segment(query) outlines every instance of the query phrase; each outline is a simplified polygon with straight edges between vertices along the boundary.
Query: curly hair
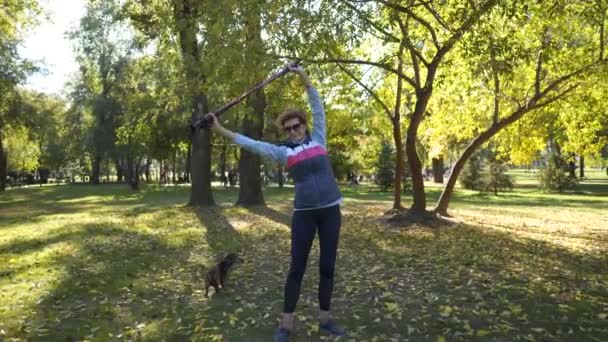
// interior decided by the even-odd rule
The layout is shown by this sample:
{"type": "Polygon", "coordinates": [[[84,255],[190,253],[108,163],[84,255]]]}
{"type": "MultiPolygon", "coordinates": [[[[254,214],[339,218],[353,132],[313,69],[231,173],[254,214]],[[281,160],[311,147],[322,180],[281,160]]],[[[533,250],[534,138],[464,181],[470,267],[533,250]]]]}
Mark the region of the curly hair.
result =
{"type": "Polygon", "coordinates": [[[307,114],[305,111],[298,109],[290,108],[285,110],[278,116],[278,117],[275,123],[279,129],[282,129],[285,122],[289,120],[294,118],[298,118],[300,123],[307,125],[307,114]]]}

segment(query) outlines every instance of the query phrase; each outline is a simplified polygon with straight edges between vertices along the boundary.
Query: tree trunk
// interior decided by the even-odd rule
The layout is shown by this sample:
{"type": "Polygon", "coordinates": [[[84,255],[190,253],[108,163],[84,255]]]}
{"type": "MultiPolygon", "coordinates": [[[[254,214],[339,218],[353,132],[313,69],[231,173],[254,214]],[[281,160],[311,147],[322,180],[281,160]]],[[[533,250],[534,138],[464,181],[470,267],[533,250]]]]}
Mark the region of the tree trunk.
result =
{"type": "Polygon", "coordinates": [[[148,158],[146,159],[145,172],[145,179],[148,184],[151,180],[151,176],[150,172],[151,162],[150,158],[148,158]]]}
{"type": "MultiPolygon", "coordinates": [[[[194,206],[210,206],[215,205],[211,190],[211,133],[209,129],[198,129],[192,135],[191,170],[191,191],[189,205],[194,206]]],[[[203,95],[200,101],[201,113],[208,113],[208,106],[206,96],[203,95]]],[[[192,116],[194,120],[195,115],[192,116]]]]}
{"type": "Polygon", "coordinates": [[[576,161],[572,160],[568,162],[569,176],[574,178],[575,176],[576,178],[576,167],[575,162],[576,161]]]}
{"type": "Polygon", "coordinates": [[[284,184],[283,169],[283,165],[280,163],[278,163],[278,168],[277,166],[278,172],[278,184],[279,188],[283,188],[284,184]]]}
{"type": "Polygon", "coordinates": [[[226,166],[227,152],[226,139],[222,139],[222,144],[220,154],[220,181],[223,187],[227,188],[228,184],[227,175],[227,164],[226,166]]]}
{"type": "Polygon", "coordinates": [[[450,199],[459,174],[467,161],[477,148],[481,146],[485,141],[481,136],[479,136],[471,142],[453,166],[447,183],[441,195],[435,210],[436,213],[446,216],[448,215],[447,211],[450,199]]]}
{"type": "Polygon", "coordinates": [[[185,182],[190,184],[191,180],[191,144],[188,144],[188,147],[185,160],[185,167],[184,165],[185,173],[185,182]]]}
{"type": "Polygon", "coordinates": [[[116,158],[114,161],[116,170],[117,182],[118,183],[123,183],[124,181],[124,168],[119,158],[116,158]]]}
{"type": "Polygon", "coordinates": [[[599,12],[601,16],[600,21],[599,45],[599,59],[601,62],[604,58],[604,53],[606,42],[605,36],[605,32],[606,28],[605,29],[606,15],[606,10],[604,6],[605,3],[601,0],[597,0],[598,10],[598,14],[599,12]]]}
{"type": "Polygon", "coordinates": [[[40,184],[46,184],[48,183],[48,179],[50,174],[50,170],[45,168],[40,168],[36,171],[38,171],[39,181],[40,184]]]}
{"type": "Polygon", "coordinates": [[[96,154],[93,159],[92,162],[92,173],[90,181],[90,183],[95,185],[100,183],[99,182],[100,172],[102,159],[100,155],[96,154]]]}
{"type": "MultiPolygon", "coordinates": [[[[283,165],[280,161],[276,163],[277,169],[277,181],[279,189],[284,187],[285,180],[283,172],[284,172],[283,165]]],[[[280,141],[280,135],[277,130],[276,132],[275,130],[275,137],[276,141],[280,141]]]]}
{"type": "MultiPolygon", "coordinates": [[[[401,193],[402,181],[404,174],[404,160],[405,158],[403,144],[401,129],[401,102],[403,78],[399,77],[397,83],[397,93],[395,105],[394,115],[392,119],[393,129],[393,137],[396,150],[396,159],[394,181],[394,188],[393,195],[394,199],[393,204],[393,209],[402,210],[403,208],[401,201],[401,193]]],[[[403,61],[402,59],[403,47],[401,47],[399,55],[398,70],[403,70],[403,61]]]]}
{"type": "Polygon", "coordinates": [[[3,147],[2,134],[0,131],[0,191],[4,191],[6,189],[7,177],[7,155],[4,150],[3,147]]]}
{"type": "Polygon", "coordinates": [[[426,198],[424,184],[424,180],[422,174],[422,165],[417,153],[416,141],[417,137],[417,131],[422,119],[432,92],[430,89],[419,89],[417,92],[417,99],[415,109],[410,121],[406,137],[406,149],[408,164],[409,165],[412,179],[413,197],[413,203],[409,211],[410,214],[416,216],[426,214],[426,198]]]}
{"type": "Polygon", "coordinates": [[[133,156],[128,155],[127,160],[127,180],[132,190],[139,190],[139,166],[134,163],[133,156]]]}
{"type": "MultiPolygon", "coordinates": [[[[243,205],[265,205],[262,189],[261,168],[261,159],[258,155],[241,148],[241,157],[239,161],[239,196],[236,204],[243,205]]],[[[244,134],[252,138],[257,140],[261,139],[263,130],[263,117],[264,109],[266,104],[264,90],[258,90],[250,101],[248,101],[248,109],[249,113],[243,118],[242,124],[244,134]]]]}
{"type": "Polygon", "coordinates": [[[403,209],[401,197],[402,191],[402,182],[404,178],[404,173],[405,166],[404,159],[405,159],[403,143],[400,125],[400,120],[398,117],[393,125],[393,133],[394,141],[396,149],[396,158],[395,171],[393,195],[394,199],[393,204],[393,209],[399,210],[403,209]]]}
{"type": "MultiPolygon", "coordinates": [[[[260,5],[256,3],[248,4],[244,2],[242,6],[246,17],[245,22],[245,30],[246,34],[245,47],[245,59],[246,63],[245,67],[251,76],[251,81],[254,82],[264,78],[264,61],[262,57],[264,52],[264,48],[261,36],[262,29],[261,24],[261,12],[260,5]]],[[[242,148],[241,149],[241,157],[239,161],[239,178],[240,176],[239,196],[236,203],[240,205],[265,205],[262,189],[261,166],[261,157],[242,148]]],[[[260,89],[247,99],[247,106],[245,115],[242,122],[243,133],[253,139],[258,140],[262,139],[264,124],[264,114],[266,106],[266,101],[264,89],[260,89]]]]}
{"type": "Polygon", "coordinates": [[[174,185],[178,183],[178,182],[176,178],[177,172],[177,150],[174,155],[174,156],[172,164],[172,182],[174,185]]]}
{"type": "Polygon", "coordinates": [[[579,179],[581,179],[582,180],[585,176],[584,170],[585,164],[584,158],[581,154],[579,161],[580,166],[579,167],[579,179]]]}
{"type": "Polygon", "coordinates": [[[449,205],[457,179],[462,169],[469,158],[479,147],[490,139],[501,130],[505,127],[518,120],[525,114],[535,108],[534,106],[540,98],[535,96],[525,107],[521,107],[506,118],[502,119],[500,122],[492,124],[488,129],[473,139],[453,166],[447,183],[440,197],[434,210],[437,213],[446,216],[449,205]]]}
{"type": "MultiPolygon", "coordinates": [[[[205,80],[199,65],[201,57],[197,39],[198,29],[197,6],[200,6],[199,2],[194,0],[173,0],[174,10],[174,24],[179,37],[179,41],[184,73],[187,79],[190,99],[191,119],[194,120],[209,112],[207,95],[202,90],[205,80]]],[[[197,129],[192,132],[191,138],[192,144],[190,169],[192,181],[189,206],[206,206],[215,205],[211,190],[211,133],[209,129],[197,129]]]]}
{"type": "Polygon", "coordinates": [[[444,179],[444,160],[442,155],[441,155],[437,157],[439,158],[433,158],[432,160],[432,164],[434,183],[444,184],[443,183],[444,179]]]}
{"type": "Polygon", "coordinates": [[[164,161],[162,158],[159,162],[159,175],[158,179],[159,185],[162,185],[164,182],[164,176],[165,178],[164,169],[164,161]]]}

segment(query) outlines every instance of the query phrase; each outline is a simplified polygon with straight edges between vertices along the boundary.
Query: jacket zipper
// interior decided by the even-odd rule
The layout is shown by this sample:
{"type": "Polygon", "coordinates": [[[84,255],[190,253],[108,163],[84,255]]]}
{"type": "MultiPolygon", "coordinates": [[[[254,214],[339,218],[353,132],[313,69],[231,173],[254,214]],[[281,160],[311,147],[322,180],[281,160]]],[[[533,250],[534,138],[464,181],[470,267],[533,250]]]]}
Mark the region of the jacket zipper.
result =
{"type": "MultiPolygon", "coordinates": [[[[315,174],[313,172],[313,167],[310,161],[309,160],[310,167],[309,165],[310,174],[312,175],[313,181],[315,188],[315,193],[317,196],[316,206],[320,206],[321,202],[320,201],[320,195],[318,186],[315,174]]],[[[309,157],[306,159],[310,159],[310,158],[307,151],[308,149],[309,148],[304,148],[304,144],[302,149],[306,150],[306,157],[309,157]]]]}

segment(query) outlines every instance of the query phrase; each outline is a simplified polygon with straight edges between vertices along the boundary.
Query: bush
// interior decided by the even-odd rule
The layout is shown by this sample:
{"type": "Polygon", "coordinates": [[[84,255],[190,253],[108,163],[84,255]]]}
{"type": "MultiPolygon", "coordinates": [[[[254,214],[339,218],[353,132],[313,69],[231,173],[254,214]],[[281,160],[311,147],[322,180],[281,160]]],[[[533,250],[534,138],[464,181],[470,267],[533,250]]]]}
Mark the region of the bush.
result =
{"type": "Polygon", "coordinates": [[[498,160],[495,159],[490,161],[488,168],[484,172],[482,180],[483,186],[483,191],[493,191],[495,195],[499,191],[506,190],[511,190],[514,184],[510,176],[506,175],[507,168],[498,160]]]}
{"type": "Polygon", "coordinates": [[[459,177],[459,181],[462,187],[466,189],[473,190],[483,190],[483,181],[481,172],[482,168],[482,162],[480,154],[476,153],[477,154],[472,155],[463,168],[459,177]]]}
{"type": "Polygon", "coordinates": [[[386,191],[393,186],[395,165],[392,146],[387,142],[383,142],[381,152],[378,158],[376,169],[376,182],[379,186],[382,191],[386,191]]]}
{"type": "Polygon", "coordinates": [[[554,154],[550,155],[544,168],[541,168],[539,175],[540,186],[542,190],[551,191],[557,191],[561,193],[564,190],[574,188],[577,184],[577,179],[569,174],[566,168],[566,164],[559,155],[554,154]]]}

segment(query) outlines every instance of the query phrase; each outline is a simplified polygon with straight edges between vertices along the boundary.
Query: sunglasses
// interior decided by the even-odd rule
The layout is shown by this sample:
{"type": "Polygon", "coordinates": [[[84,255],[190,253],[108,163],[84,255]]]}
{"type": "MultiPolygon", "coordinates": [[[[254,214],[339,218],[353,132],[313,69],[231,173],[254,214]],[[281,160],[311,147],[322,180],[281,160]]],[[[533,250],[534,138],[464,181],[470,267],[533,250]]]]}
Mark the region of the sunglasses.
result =
{"type": "Polygon", "coordinates": [[[291,126],[284,126],[283,128],[285,132],[294,131],[294,132],[302,126],[302,123],[298,123],[291,126]]]}

